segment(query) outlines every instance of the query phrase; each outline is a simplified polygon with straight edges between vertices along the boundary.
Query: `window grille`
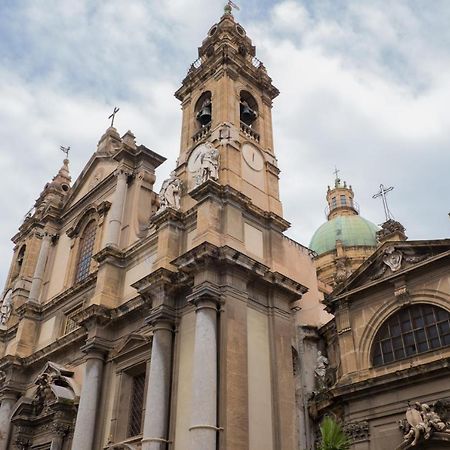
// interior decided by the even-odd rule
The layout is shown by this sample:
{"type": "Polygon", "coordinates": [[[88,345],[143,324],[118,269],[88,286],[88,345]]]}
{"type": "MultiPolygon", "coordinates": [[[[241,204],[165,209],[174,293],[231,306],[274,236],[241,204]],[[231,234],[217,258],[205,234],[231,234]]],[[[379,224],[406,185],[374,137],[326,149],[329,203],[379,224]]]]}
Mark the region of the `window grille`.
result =
{"type": "Polygon", "coordinates": [[[65,335],[73,331],[78,328],[78,324],[73,320],[73,317],[82,310],[83,306],[82,302],[81,304],[78,305],[68,313],[67,312],[66,317],[63,334],[65,335]]]}
{"type": "Polygon", "coordinates": [[[378,366],[413,356],[414,355],[444,347],[450,345],[450,316],[449,312],[443,309],[432,305],[421,304],[407,307],[402,309],[389,318],[387,320],[378,331],[373,344],[373,365],[378,366]]]}
{"type": "Polygon", "coordinates": [[[143,404],[144,397],[145,379],[145,372],[138,375],[132,377],[132,382],[131,401],[129,421],[128,430],[128,437],[139,435],[141,432],[142,426],[143,404]]]}
{"type": "Polygon", "coordinates": [[[89,276],[92,255],[93,253],[96,234],[96,221],[91,221],[86,227],[80,239],[78,262],[77,262],[75,283],[83,280],[88,274],[89,276]]]}

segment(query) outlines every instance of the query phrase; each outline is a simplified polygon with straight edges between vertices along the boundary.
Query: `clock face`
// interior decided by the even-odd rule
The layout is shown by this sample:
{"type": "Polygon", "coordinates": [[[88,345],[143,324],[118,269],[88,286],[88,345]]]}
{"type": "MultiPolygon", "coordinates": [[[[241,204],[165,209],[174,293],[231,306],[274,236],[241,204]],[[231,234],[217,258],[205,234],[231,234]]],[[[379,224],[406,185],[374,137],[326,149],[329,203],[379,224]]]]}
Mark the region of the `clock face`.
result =
{"type": "Polygon", "coordinates": [[[264,167],[264,158],[260,151],[255,146],[245,143],[242,148],[242,154],[245,161],[253,170],[257,171],[261,171],[264,167]]]}
{"type": "Polygon", "coordinates": [[[192,151],[188,161],[188,169],[191,173],[195,173],[196,172],[200,169],[201,165],[201,158],[203,154],[208,153],[209,149],[205,144],[201,144],[192,151]]]}

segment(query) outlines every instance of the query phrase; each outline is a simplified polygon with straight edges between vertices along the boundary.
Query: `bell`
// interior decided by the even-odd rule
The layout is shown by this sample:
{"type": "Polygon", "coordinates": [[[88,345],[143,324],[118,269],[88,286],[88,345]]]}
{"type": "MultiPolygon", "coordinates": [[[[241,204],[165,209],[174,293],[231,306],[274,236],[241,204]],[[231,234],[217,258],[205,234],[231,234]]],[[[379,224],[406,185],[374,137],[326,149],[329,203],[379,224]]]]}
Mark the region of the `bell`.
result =
{"type": "Polygon", "coordinates": [[[256,112],[252,109],[249,106],[246,102],[241,102],[240,109],[240,117],[242,122],[249,126],[254,122],[257,116],[256,112]]]}
{"type": "Polygon", "coordinates": [[[204,126],[211,122],[211,103],[205,105],[203,105],[199,112],[197,114],[197,119],[200,123],[203,127],[204,126]]]}

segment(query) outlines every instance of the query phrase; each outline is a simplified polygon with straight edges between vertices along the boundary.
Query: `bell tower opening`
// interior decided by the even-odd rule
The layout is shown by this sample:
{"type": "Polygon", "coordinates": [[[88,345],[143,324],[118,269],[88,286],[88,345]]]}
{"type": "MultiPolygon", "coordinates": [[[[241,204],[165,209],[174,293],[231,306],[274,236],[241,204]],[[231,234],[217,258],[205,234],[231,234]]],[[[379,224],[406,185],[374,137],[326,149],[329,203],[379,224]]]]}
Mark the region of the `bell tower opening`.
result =
{"type": "Polygon", "coordinates": [[[242,90],[240,94],[240,123],[252,128],[257,132],[258,107],[258,105],[255,99],[248,91],[242,90]]]}
{"type": "Polygon", "coordinates": [[[212,111],[211,92],[207,91],[201,95],[196,104],[194,111],[196,119],[197,125],[197,131],[203,128],[211,125],[212,117],[212,111]]]}

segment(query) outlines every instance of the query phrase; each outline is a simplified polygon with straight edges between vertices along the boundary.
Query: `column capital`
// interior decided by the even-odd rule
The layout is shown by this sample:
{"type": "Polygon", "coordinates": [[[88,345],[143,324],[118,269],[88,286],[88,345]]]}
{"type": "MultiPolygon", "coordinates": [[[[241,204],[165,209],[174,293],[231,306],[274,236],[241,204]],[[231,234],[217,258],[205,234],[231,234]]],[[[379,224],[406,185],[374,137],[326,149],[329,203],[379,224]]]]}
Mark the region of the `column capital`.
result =
{"type": "Polygon", "coordinates": [[[196,311],[197,311],[203,308],[217,309],[223,302],[221,295],[220,288],[216,285],[210,282],[206,281],[198,285],[193,288],[193,292],[187,296],[187,302],[192,304],[196,306],[196,311]]]}
{"type": "Polygon", "coordinates": [[[98,336],[88,339],[86,343],[79,349],[87,355],[87,358],[95,358],[104,360],[107,353],[111,350],[111,346],[110,342],[98,336]]]}
{"type": "Polygon", "coordinates": [[[176,322],[177,316],[175,309],[169,306],[165,305],[160,305],[151,310],[149,316],[143,321],[147,324],[153,327],[154,330],[159,329],[166,329],[174,332],[174,326],[176,322]]]}
{"type": "Polygon", "coordinates": [[[120,165],[114,172],[114,176],[115,176],[119,179],[121,178],[126,180],[129,177],[133,175],[133,169],[126,166],[120,165]]]}

